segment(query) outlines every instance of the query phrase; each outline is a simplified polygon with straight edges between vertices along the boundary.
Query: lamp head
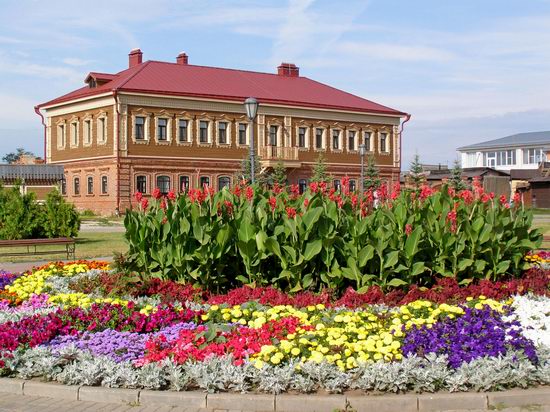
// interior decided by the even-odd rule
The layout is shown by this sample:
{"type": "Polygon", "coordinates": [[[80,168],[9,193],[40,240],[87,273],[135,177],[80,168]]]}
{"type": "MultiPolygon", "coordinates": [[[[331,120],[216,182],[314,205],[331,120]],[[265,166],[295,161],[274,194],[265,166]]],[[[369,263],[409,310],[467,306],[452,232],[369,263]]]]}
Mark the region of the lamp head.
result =
{"type": "Polygon", "coordinates": [[[366,148],[365,144],[360,144],[359,147],[359,152],[360,156],[364,156],[366,153],[366,148]]]}
{"type": "Polygon", "coordinates": [[[250,97],[245,100],[244,104],[246,111],[249,120],[254,120],[257,114],[258,107],[259,105],[258,101],[254,98],[250,97]]]}

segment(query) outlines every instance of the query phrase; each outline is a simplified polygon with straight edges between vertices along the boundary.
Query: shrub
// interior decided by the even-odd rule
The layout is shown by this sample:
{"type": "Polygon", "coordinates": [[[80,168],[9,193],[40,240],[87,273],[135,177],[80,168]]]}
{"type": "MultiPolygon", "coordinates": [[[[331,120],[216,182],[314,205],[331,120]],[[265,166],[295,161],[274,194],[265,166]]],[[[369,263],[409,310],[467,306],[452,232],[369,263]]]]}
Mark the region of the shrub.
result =
{"type": "Polygon", "coordinates": [[[0,186],[0,239],[16,239],[39,238],[68,237],[77,235],[80,227],[80,220],[78,214],[73,205],[66,202],[57,191],[49,192],[45,204],[39,204],[36,200],[34,193],[22,194],[19,187],[4,188],[0,186]]]}
{"type": "Polygon", "coordinates": [[[301,196],[294,184],[288,192],[276,186],[272,191],[250,186],[236,186],[232,192],[225,190],[215,194],[207,189],[194,190],[177,198],[172,192],[165,199],[155,190],[152,206],[138,195],[142,203],[139,209],[128,212],[125,219],[130,260],[136,269],[161,278],[173,278],[216,291],[243,284],[258,286],[271,285],[294,292],[306,289],[319,290],[323,288],[342,290],[350,286],[362,292],[373,284],[383,288],[414,284],[431,287],[436,275],[454,278],[463,285],[477,278],[495,280],[506,274],[519,275],[526,265],[522,257],[541,243],[541,233],[530,229],[533,216],[516,201],[511,209],[508,201],[483,192],[479,182],[475,182],[473,191],[466,190],[456,193],[445,185],[440,192],[424,186],[419,191],[402,191],[396,187],[390,197],[385,185],[375,192],[367,191],[362,199],[350,190],[345,178],[341,191],[327,190],[325,183],[312,183],[309,190],[301,196]]]}

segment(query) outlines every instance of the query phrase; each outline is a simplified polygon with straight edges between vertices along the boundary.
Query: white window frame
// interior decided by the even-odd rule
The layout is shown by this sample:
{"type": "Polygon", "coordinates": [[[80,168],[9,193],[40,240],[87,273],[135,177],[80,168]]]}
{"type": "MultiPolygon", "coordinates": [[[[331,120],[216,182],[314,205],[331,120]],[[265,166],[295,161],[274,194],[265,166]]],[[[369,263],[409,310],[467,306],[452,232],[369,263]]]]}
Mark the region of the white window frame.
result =
{"type": "Polygon", "coordinates": [[[338,153],[343,152],[343,130],[345,129],[338,127],[333,127],[335,128],[330,128],[330,151],[333,152],[338,153]],[[333,144],[334,132],[338,130],[338,147],[339,148],[335,149],[333,144]]]}
{"type": "Polygon", "coordinates": [[[283,131],[284,133],[284,125],[283,123],[275,122],[269,122],[267,125],[266,142],[266,146],[269,146],[274,147],[270,144],[271,142],[271,127],[273,126],[277,127],[277,144],[275,147],[285,147],[284,136],[283,131]]]}
{"type": "Polygon", "coordinates": [[[358,130],[353,128],[349,128],[351,129],[346,129],[346,137],[345,141],[346,145],[346,150],[351,153],[357,153],[358,151],[358,147],[360,140],[360,134],[358,130]],[[350,132],[354,132],[354,148],[352,149],[349,148],[349,136],[350,132]]]}
{"type": "Polygon", "coordinates": [[[237,121],[236,126],[236,145],[241,147],[245,147],[249,146],[250,141],[251,123],[246,121],[237,121]],[[240,126],[242,124],[246,126],[245,137],[245,144],[241,144],[239,140],[240,126]]]}
{"type": "Polygon", "coordinates": [[[181,116],[176,118],[176,132],[175,139],[178,145],[190,145],[192,144],[192,140],[193,132],[192,134],[193,124],[193,120],[190,118],[181,116]],[[181,141],[180,138],[179,129],[180,131],[180,125],[179,125],[182,120],[186,121],[187,123],[187,138],[185,141],[181,141]]]}
{"type": "Polygon", "coordinates": [[[390,140],[391,140],[389,132],[383,130],[378,132],[378,145],[379,153],[382,154],[388,154],[391,152],[390,147],[390,140]],[[385,141],[385,150],[382,150],[381,144],[382,142],[382,135],[385,135],[386,140],[385,141]]]}
{"type": "Polygon", "coordinates": [[[56,138],[57,150],[61,150],[65,149],[66,145],[67,137],[67,124],[65,120],[64,119],[56,123],[56,138]]]}
{"type": "Polygon", "coordinates": [[[83,120],[82,126],[83,130],[83,145],[84,147],[88,147],[92,145],[93,137],[93,118],[90,116],[86,116],[83,120]],[[87,127],[89,124],[89,128],[87,127]]]}
{"type": "Polygon", "coordinates": [[[131,136],[133,143],[140,144],[147,144],[150,139],[150,134],[149,125],[150,115],[145,113],[141,113],[133,113],[131,117],[132,125],[132,136],[131,136]],[[136,118],[139,117],[144,118],[144,139],[136,139],[136,118]]]}
{"type": "Polygon", "coordinates": [[[310,131],[310,127],[306,125],[297,125],[295,128],[295,133],[296,139],[295,143],[299,150],[306,151],[310,150],[309,149],[310,131]],[[299,136],[301,127],[305,129],[305,134],[304,136],[305,140],[305,144],[303,147],[299,146],[299,136]]]}
{"type": "Polygon", "coordinates": [[[155,142],[158,144],[162,145],[166,145],[171,143],[171,136],[172,122],[171,124],[172,118],[164,115],[159,115],[161,116],[155,116],[155,142]],[[159,135],[158,131],[159,121],[160,119],[166,120],[166,140],[159,140],[159,135]]]}
{"type": "Polygon", "coordinates": [[[106,113],[103,113],[98,116],[96,123],[97,131],[96,136],[97,134],[97,144],[100,145],[104,145],[107,143],[108,137],[108,117],[106,113]]]}
{"type": "Polygon", "coordinates": [[[314,126],[313,144],[314,150],[318,152],[321,152],[326,151],[327,145],[327,133],[329,129],[330,128],[319,126],[315,127],[314,126]],[[322,135],[321,140],[322,138],[321,144],[322,142],[321,148],[317,148],[317,130],[322,130],[322,135]]]}
{"type": "Polygon", "coordinates": [[[198,145],[203,146],[212,146],[213,144],[213,134],[212,130],[213,126],[216,123],[211,119],[205,118],[201,118],[196,120],[196,140],[198,145]],[[201,127],[200,126],[201,122],[206,122],[208,123],[207,132],[207,142],[202,142],[200,141],[200,137],[201,127]]]}
{"type": "Polygon", "coordinates": [[[70,131],[69,133],[70,137],[70,141],[69,144],[70,148],[77,148],[79,145],[79,123],[78,119],[74,119],[70,121],[69,126],[70,131]]]}
{"type": "Polygon", "coordinates": [[[365,146],[367,152],[374,153],[375,151],[375,143],[374,145],[375,138],[375,134],[373,130],[371,129],[364,129],[362,132],[362,141],[365,146]],[[369,142],[367,147],[366,142],[367,133],[369,136],[369,142]]]}
{"type": "Polygon", "coordinates": [[[522,149],[522,156],[523,164],[530,165],[536,165],[540,163],[541,162],[546,161],[546,155],[545,151],[541,148],[524,148],[526,149],[522,149]],[[532,157],[529,151],[533,151],[533,155],[532,157]],[[536,161],[537,157],[538,154],[539,160],[538,162],[536,161]],[[531,156],[533,159],[533,162],[530,161],[531,156]]]}
{"type": "Polygon", "coordinates": [[[232,127],[232,123],[230,120],[226,119],[220,119],[215,121],[216,133],[216,145],[222,147],[231,147],[232,145],[232,133],[231,135],[232,127]],[[220,143],[219,140],[219,127],[220,123],[225,123],[226,125],[226,143],[220,143]]]}

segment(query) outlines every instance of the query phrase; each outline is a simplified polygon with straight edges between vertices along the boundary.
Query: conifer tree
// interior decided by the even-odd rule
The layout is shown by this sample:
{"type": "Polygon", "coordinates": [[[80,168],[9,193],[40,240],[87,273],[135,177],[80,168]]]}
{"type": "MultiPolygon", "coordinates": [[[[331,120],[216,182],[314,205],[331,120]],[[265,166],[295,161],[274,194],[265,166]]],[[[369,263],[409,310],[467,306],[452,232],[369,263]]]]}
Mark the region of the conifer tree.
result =
{"type": "Polygon", "coordinates": [[[456,192],[467,189],[467,185],[462,178],[462,169],[460,163],[457,158],[454,162],[454,163],[453,167],[451,171],[451,176],[449,180],[449,184],[456,192]]]}
{"type": "Polygon", "coordinates": [[[326,165],[325,160],[322,154],[319,154],[319,155],[314,166],[313,167],[313,175],[310,181],[319,183],[320,182],[327,182],[328,180],[327,166],[326,165]]]}
{"type": "Polygon", "coordinates": [[[270,180],[272,184],[276,184],[276,183],[282,186],[286,185],[287,181],[286,168],[283,162],[279,160],[276,164],[272,171],[270,175],[270,180]]]}
{"type": "MultiPolygon", "coordinates": [[[[246,180],[249,184],[251,181],[251,176],[250,159],[251,158],[247,157],[242,160],[241,165],[241,169],[237,173],[235,177],[238,181],[246,180]]],[[[266,178],[265,174],[261,174],[261,165],[259,157],[256,156],[254,164],[255,164],[255,179],[257,183],[262,185],[266,183],[266,178]]]]}
{"type": "Polygon", "coordinates": [[[420,162],[419,154],[415,154],[412,162],[411,163],[409,172],[408,177],[410,182],[416,190],[420,187],[425,180],[425,176],[423,170],[422,164],[420,162]]]}
{"type": "Polygon", "coordinates": [[[365,170],[364,183],[364,190],[368,190],[370,189],[375,190],[379,188],[381,183],[378,167],[376,165],[375,158],[372,154],[368,156],[365,170]]]}

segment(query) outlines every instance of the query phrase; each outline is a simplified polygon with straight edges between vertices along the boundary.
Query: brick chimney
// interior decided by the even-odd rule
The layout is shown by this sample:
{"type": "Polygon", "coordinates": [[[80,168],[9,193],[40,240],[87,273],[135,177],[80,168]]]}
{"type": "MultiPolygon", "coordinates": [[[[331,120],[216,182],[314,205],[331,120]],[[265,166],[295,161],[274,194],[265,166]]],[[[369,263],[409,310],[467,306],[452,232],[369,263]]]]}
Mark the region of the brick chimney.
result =
{"type": "Polygon", "coordinates": [[[186,65],[188,64],[188,55],[184,52],[180,52],[182,53],[179,53],[176,60],[177,62],[177,64],[186,65]]]}
{"type": "Polygon", "coordinates": [[[298,77],[299,75],[299,67],[292,63],[285,63],[283,62],[277,67],[278,71],[278,75],[282,76],[293,77],[298,77]]]}
{"type": "Polygon", "coordinates": [[[141,50],[138,48],[136,49],[132,49],[129,54],[129,68],[131,68],[138,65],[142,63],[142,58],[143,54],[141,50]]]}

